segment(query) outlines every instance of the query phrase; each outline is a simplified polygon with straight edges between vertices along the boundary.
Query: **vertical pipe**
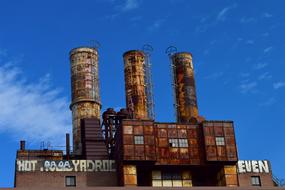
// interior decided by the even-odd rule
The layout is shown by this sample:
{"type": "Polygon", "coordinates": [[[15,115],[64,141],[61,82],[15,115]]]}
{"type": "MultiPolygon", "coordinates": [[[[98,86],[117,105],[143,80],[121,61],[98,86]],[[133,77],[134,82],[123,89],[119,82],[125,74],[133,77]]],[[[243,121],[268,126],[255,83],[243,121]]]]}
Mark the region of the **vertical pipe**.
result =
{"type": "Polygon", "coordinates": [[[132,51],[128,51],[123,54],[124,64],[125,83],[126,101],[126,106],[128,110],[132,113],[133,118],[138,119],[149,119],[148,117],[147,104],[147,97],[145,87],[146,87],[145,76],[144,63],[145,65],[145,55],[142,51],[136,50],[130,50],[132,51]]]}
{"type": "Polygon", "coordinates": [[[196,91],[194,75],[194,70],[192,61],[192,57],[191,53],[185,52],[179,52],[181,53],[176,53],[171,56],[172,66],[173,66],[174,84],[176,98],[176,102],[177,122],[181,122],[183,123],[188,122],[193,118],[197,119],[198,117],[198,108],[197,104],[196,91]]]}
{"type": "Polygon", "coordinates": [[[22,140],[20,142],[20,150],[25,150],[25,142],[26,141],[22,140]]]}
{"type": "Polygon", "coordinates": [[[66,160],[69,160],[70,158],[70,137],[69,133],[66,133],[66,160]]]}
{"type": "Polygon", "coordinates": [[[82,155],[81,129],[81,119],[86,118],[95,118],[100,119],[100,115],[101,105],[99,89],[98,61],[98,53],[97,49],[93,48],[86,47],[74,48],[70,53],[71,75],[72,101],[70,108],[72,111],[73,137],[73,153],[76,155],[82,155]]]}

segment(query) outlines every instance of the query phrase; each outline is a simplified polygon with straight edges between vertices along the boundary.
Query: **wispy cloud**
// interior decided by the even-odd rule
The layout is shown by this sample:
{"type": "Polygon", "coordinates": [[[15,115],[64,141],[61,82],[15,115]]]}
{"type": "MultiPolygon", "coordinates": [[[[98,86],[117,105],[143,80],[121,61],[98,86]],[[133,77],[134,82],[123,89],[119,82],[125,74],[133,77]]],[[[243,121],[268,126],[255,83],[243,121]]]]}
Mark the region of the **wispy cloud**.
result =
{"type": "Polygon", "coordinates": [[[255,42],[252,40],[247,40],[245,43],[249,45],[253,45],[255,42]]]}
{"type": "Polygon", "coordinates": [[[17,139],[23,138],[33,143],[38,143],[42,141],[50,141],[56,144],[63,144],[64,142],[63,137],[65,133],[70,131],[71,127],[71,115],[68,109],[68,103],[66,98],[60,95],[60,91],[52,87],[50,81],[50,75],[43,76],[38,82],[27,82],[20,69],[15,66],[5,64],[0,67],[0,113],[0,132],[6,132],[15,135],[17,139]]]}
{"type": "Polygon", "coordinates": [[[256,70],[259,70],[264,68],[269,64],[267,63],[259,63],[253,66],[255,67],[252,67],[256,70]]]}
{"type": "Polygon", "coordinates": [[[283,87],[285,87],[285,82],[275,82],[274,84],[273,82],[273,87],[275,90],[279,89],[283,87]]]}
{"type": "Polygon", "coordinates": [[[251,74],[249,73],[240,73],[240,77],[245,78],[250,77],[251,74]]]}
{"type": "Polygon", "coordinates": [[[245,82],[247,83],[243,83],[239,86],[240,90],[241,93],[246,94],[251,92],[255,92],[256,91],[257,83],[258,82],[245,82]]]}
{"type": "Polygon", "coordinates": [[[135,9],[137,9],[139,6],[139,1],[137,0],[125,0],[125,1],[121,8],[122,11],[129,11],[135,9]]]}
{"type": "Polygon", "coordinates": [[[270,98],[259,104],[259,106],[269,106],[273,105],[276,101],[277,100],[273,97],[270,98]]]}
{"type": "Polygon", "coordinates": [[[268,73],[270,72],[266,72],[262,74],[257,78],[260,80],[271,79],[272,77],[273,76],[268,73]]]}
{"type": "Polygon", "coordinates": [[[261,37],[268,37],[269,35],[269,33],[267,32],[263,33],[262,32],[261,37]]]}
{"type": "Polygon", "coordinates": [[[256,21],[256,18],[250,17],[244,17],[240,19],[240,23],[244,24],[251,23],[256,21]]]}
{"type": "Polygon", "coordinates": [[[195,32],[198,33],[205,32],[210,28],[216,26],[219,22],[223,22],[223,21],[227,20],[227,17],[230,11],[231,10],[237,7],[237,4],[233,4],[231,5],[226,7],[219,11],[216,15],[208,16],[201,17],[200,20],[199,24],[195,27],[195,32]]]}
{"type": "Polygon", "coordinates": [[[216,20],[219,21],[225,21],[230,10],[231,10],[237,7],[237,4],[232,4],[234,5],[231,5],[222,9],[218,14],[216,20]]]}
{"type": "Polygon", "coordinates": [[[98,19],[101,20],[110,20],[112,21],[116,19],[121,15],[126,12],[139,8],[141,0],[120,0],[122,1],[117,0],[96,0],[100,2],[112,4],[113,10],[112,8],[110,13],[98,19]]]}
{"type": "Polygon", "coordinates": [[[133,16],[135,17],[131,17],[130,20],[130,21],[135,22],[142,20],[144,18],[141,16],[133,16]]]}
{"type": "Polygon", "coordinates": [[[267,18],[271,18],[273,15],[269,13],[265,12],[266,13],[263,13],[262,17],[267,18]]]}
{"type": "Polygon", "coordinates": [[[152,32],[158,30],[160,27],[161,29],[161,26],[165,23],[166,19],[159,19],[155,20],[148,28],[148,31],[152,32]]]}
{"type": "Polygon", "coordinates": [[[205,79],[216,79],[221,77],[225,74],[222,72],[217,72],[206,76],[205,79]]]}
{"type": "Polygon", "coordinates": [[[270,51],[274,48],[271,46],[266,48],[262,51],[265,53],[271,52],[270,51]]]}

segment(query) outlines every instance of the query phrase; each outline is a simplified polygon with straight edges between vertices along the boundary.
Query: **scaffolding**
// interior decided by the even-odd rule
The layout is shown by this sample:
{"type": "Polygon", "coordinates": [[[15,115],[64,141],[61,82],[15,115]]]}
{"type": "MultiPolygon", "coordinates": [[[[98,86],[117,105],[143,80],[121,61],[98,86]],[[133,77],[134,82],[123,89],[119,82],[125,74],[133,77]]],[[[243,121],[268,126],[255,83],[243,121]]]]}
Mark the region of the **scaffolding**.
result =
{"type": "Polygon", "coordinates": [[[152,75],[151,68],[151,61],[150,56],[151,58],[151,53],[153,50],[152,46],[148,44],[145,44],[142,49],[145,55],[145,61],[144,68],[145,76],[144,74],[145,86],[145,91],[147,100],[147,108],[148,118],[154,120],[155,118],[154,106],[153,89],[152,75]]]}
{"type": "Polygon", "coordinates": [[[168,55],[169,59],[169,62],[171,70],[170,73],[172,81],[172,92],[173,98],[174,116],[175,120],[181,116],[177,115],[180,113],[177,111],[179,107],[179,105],[177,101],[176,95],[176,91],[177,79],[176,75],[175,68],[176,67],[172,60],[172,56],[177,52],[177,48],[174,46],[170,46],[166,49],[165,53],[168,55]]]}

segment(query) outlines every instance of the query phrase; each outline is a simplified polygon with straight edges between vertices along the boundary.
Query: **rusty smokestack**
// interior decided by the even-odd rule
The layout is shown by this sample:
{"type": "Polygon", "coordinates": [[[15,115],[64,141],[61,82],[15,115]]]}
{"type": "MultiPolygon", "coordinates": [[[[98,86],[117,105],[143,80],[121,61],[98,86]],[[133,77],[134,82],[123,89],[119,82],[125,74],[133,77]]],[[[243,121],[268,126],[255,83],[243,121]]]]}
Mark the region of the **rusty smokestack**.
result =
{"type": "Polygon", "coordinates": [[[197,104],[196,91],[194,75],[194,70],[192,60],[192,54],[187,52],[180,52],[178,53],[174,53],[171,57],[172,66],[172,70],[174,78],[174,87],[176,103],[176,118],[177,122],[186,123],[194,119],[198,120],[198,108],[197,104]]]}
{"type": "Polygon", "coordinates": [[[128,51],[123,54],[124,64],[125,85],[126,101],[126,106],[128,110],[131,114],[133,118],[138,119],[149,119],[148,116],[147,97],[146,92],[145,71],[144,67],[145,61],[145,55],[143,51],[137,50],[131,50],[129,51],[128,51]]]}
{"type": "Polygon", "coordinates": [[[71,77],[72,101],[70,108],[72,111],[73,138],[73,153],[76,155],[82,155],[81,129],[81,119],[86,118],[95,118],[100,119],[100,115],[101,103],[99,89],[98,61],[98,52],[96,48],[85,47],[81,47],[70,50],[71,77]]]}

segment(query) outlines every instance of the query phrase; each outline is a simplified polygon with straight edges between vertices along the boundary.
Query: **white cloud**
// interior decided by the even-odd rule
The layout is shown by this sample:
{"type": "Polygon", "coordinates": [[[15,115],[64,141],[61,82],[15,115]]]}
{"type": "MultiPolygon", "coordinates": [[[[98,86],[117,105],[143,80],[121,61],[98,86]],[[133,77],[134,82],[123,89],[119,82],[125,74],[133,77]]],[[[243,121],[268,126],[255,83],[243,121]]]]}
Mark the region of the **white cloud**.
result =
{"type": "Polygon", "coordinates": [[[264,49],[264,53],[267,53],[273,49],[273,47],[271,46],[269,47],[268,47],[264,49]]]}
{"type": "Polygon", "coordinates": [[[255,42],[252,40],[248,40],[247,39],[246,44],[253,45],[255,42]]]}
{"type": "Polygon", "coordinates": [[[262,74],[258,77],[259,80],[270,79],[272,78],[272,75],[269,74],[269,72],[266,72],[262,74]]]}
{"type": "Polygon", "coordinates": [[[269,13],[268,14],[267,12],[262,15],[264,18],[271,18],[273,15],[269,13]]]}
{"type": "Polygon", "coordinates": [[[206,76],[205,79],[216,79],[221,77],[225,74],[222,72],[217,72],[206,76]]]}
{"type": "Polygon", "coordinates": [[[121,10],[123,11],[127,11],[135,9],[139,7],[139,1],[137,0],[125,0],[125,2],[122,7],[121,10]]]}
{"type": "Polygon", "coordinates": [[[276,101],[277,100],[273,97],[270,98],[259,104],[259,106],[269,106],[273,105],[276,101]]]}
{"type": "Polygon", "coordinates": [[[37,82],[30,83],[26,81],[20,69],[14,66],[9,66],[5,65],[0,67],[0,113],[0,132],[7,132],[14,135],[17,140],[25,139],[32,143],[38,143],[42,141],[49,141],[55,144],[64,145],[64,136],[66,132],[70,132],[71,128],[71,114],[68,108],[68,103],[65,97],[59,95],[60,91],[51,87],[50,80],[50,76],[46,75],[37,82]]]}
{"type": "Polygon", "coordinates": [[[240,19],[240,22],[244,24],[254,22],[256,21],[256,19],[252,17],[246,18],[248,17],[244,17],[240,19]]]}
{"type": "Polygon", "coordinates": [[[247,82],[249,83],[244,83],[239,86],[240,90],[241,93],[245,94],[250,92],[254,92],[257,90],[255,90],[257,86],[257,82],[247,82]]]}
{"type": "Polygon", "coordinates": [[[255,65],[254,64],[254,69],[257,70],[259,70],[264,68],[269,64],[267,63],[259,63],[255,65]]]}
{"type": "Polygon", "coordinates": [[[164,23],[166,20],[164,19],[157,19],[159,20],[155,20],[148,28],[149,31],[152,32],[159,29],[164,23]]]}
{"type": "Polygon", "coordinates": [[[245,78],[250,77],[251,74],[249,73],[240,73],[240,77],[245,78]]]}
{"type": "Polygon", "coordinates": [[[217,17],[217,21],[225,21],[226,19],[226,17],[228,13],[231,9],[233,9],[237,7],[237,4],[233,4],[233,5],[223,8],[218,14],[217,17]]]}
{"type": "Polygon", "coordinates": [[[285,87],[285,82],[275,82],[277,83],[273,83],[273,88],[276,90],[280,88],[285,87]]]}
{"type": "Polygon", "coordinates": [[[263,37],[268,37],[269,35],[269,33],[267,32],[263,33],[260,35],[263,37]]]}

